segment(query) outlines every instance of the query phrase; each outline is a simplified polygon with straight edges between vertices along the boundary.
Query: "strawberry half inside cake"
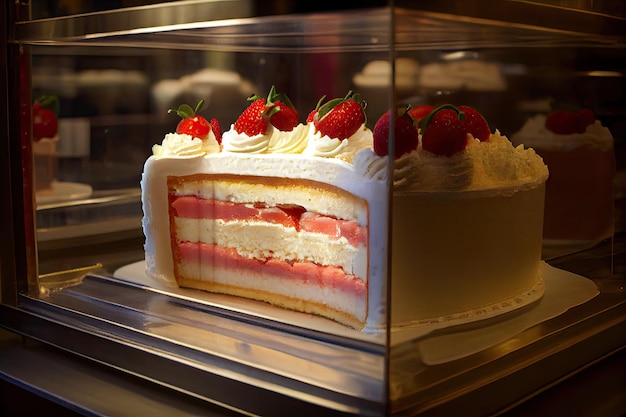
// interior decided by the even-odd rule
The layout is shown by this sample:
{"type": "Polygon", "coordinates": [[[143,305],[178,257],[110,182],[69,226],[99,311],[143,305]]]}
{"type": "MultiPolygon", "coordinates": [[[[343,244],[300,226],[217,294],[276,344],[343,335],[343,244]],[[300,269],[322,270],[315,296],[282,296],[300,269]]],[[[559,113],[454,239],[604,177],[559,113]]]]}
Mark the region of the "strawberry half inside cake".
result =
{"type": "Polygon", "coordinates": [[[167,179],[171,244],[174,263],[174,274],[179,286],[255,299],[285,308],[324,316],[355,328],[363,328],[367,316],[368,294],[368,245],[367,202],[339,188],[310,180],[215,174],[196,174],[185,176],[171,176],[167,179]]]}

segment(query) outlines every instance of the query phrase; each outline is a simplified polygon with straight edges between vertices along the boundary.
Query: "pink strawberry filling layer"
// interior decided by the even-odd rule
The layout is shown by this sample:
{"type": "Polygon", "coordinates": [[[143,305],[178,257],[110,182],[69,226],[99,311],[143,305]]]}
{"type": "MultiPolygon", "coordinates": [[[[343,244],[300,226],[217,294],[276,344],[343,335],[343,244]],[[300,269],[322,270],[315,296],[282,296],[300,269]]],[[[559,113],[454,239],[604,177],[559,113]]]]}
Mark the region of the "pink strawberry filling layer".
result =
{"type": "Polygon", "coordinates": [[[242,257],[232,248],[226,248],[202,243],[180,242],[177,248],[180,260],[204,265],[208,268],[220,269],[225,268],[239,270],[263,271],[274,276],[290,280],[298,280],[305,284],[327,288],[335,288],[343,292],[350,293],[360,296],[364,296],[367,289],[363,281],[345,273],[341,268],[326,266],[321,266],[311,262],[289,262],[280,259],[270,258],[264,261],[242,257]]]}
{"type": "Polygon", "coordinates": [[[246,220],[263,221],[294,228],[298,230],[324,234],[335,240],[345,237],[353,247],[365,246],[367,241],[367,230],[354,221],[344,220],[309,212],[300,206],[292,205],[284,205],[272,207],[267,207],[261,204],[253,204],[237,203],[219,200],[208,200],[193,196],[170,196],[170,206],[175,216],[198,219],[221,219],[225,221],[246,220]]]}

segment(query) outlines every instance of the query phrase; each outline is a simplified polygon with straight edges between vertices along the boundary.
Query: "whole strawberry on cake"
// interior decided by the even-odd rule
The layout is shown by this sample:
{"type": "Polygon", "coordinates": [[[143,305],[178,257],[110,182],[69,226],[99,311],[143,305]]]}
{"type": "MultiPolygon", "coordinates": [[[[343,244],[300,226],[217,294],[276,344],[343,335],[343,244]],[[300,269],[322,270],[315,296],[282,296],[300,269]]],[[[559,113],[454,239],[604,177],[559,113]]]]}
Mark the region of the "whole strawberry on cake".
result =
{"type": "Polygon", "coordinates": [[[187,104],[180,105],[178,109],[169,109],[167,113],[176,113],[181,119],[177,125],[176,130],[176,134],[181,135],[185,134],[193,138],[197,138],[202,140],[205,147],[207,147],[207,152],[218,150],[215,146],[221,144],[221,130],[218,119],[214,118],[209,122],[206,118],[198,114],[204,104],[204,100],[200,100],[194,110],[187,104]]]}
{"type": "MultiPolygon", "coordinates": [[[[447,321],[454,323],[490,317],[527,305],[541,297],[544,290],[540,268],[541,256],[544,189],[548,171],[541,159],[532,149],[513,147],[510,141],[498,131],[492,132],[484,117],[475,108],[448,104],[434,109],[397,109],[394,113],[395,127],[392,229],[392,274],[391,323],[397,327],[447,321]],[[418,125],[411,128],[411,113],[421,118],[417,140],[418,125]]],[[[379,156],[386,156],[390,113],[386,113],[378,120],[374,129],[374,149],[379,156]]]]}
{"type": "MultiPolygon", "coordinates": [[[[386,159],[373,154],[373,134],[365,125],[364,103],[358,94],[349,93],[344,97],[320,102],[307,123],[299,123],[297,111],[287,96],[272,87],[266,97],[252,96],[248,107],[221,136],[213,121],[206,138],[197,137],[192,128],[166,135],[162,143],[154,146],[152,156],[146,161],[142,178],[143,227],[146,238],[145,247],[148,275],[174,285],[242,297],[299,312],[322,316],[356,329],[373,330],[381,328],[385,322],[384,285],[386,269],[386,220],[388,215],[386,159]]],[[[184,119],[192,116],[185,106],[184,119]]]]}

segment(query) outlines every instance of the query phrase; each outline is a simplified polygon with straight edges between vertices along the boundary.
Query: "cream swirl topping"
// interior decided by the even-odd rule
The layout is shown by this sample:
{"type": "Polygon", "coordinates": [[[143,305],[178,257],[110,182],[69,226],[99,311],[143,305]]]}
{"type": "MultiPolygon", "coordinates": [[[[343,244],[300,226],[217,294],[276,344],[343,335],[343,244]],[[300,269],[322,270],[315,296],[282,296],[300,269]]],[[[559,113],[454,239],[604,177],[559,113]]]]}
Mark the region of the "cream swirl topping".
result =
{"type": "Polygon", "coordinates": [[[279,153],[290,154],[301,153],[306,147],[307,133],[307,129],[305,125],[300,124],[290,131],[282,131],[269,124],[266,133],[250,136],[244,133],[238,133],[231,124],[231,130],[229,130],[223,134],[223,141],[224,151],[236,153],[279,153]]]}
{"type": "Polygon", "coordinates": [[[355,155],[362,149],[371,148],[373,141],[372,131],[363,125],[352,135],[348,138],[342,139],[323,136],[317,131],[312,123],[299,124],[291,131],[287,132],[281,131],[269,125],[266,134],[250,136],[244,133],[237,133],[233,127],[223,134],[223,148],[224,152],[242,153],[300,154],[310,156],[326,158],[337,158],[349,163],[353,162],[355,155]]]}
{"type": "Polygon", "coordinates": [[[416,152],[410,152],[412,153],[407,153],[398,158],[394,162],[394,178],[393,183],[394,189],[400,189],[415,182],[417,182],[411,178],[415,175],[416,170],[414,168],[418,163],[414,160],[417,156],[416,152]]]}
{"type": "Polygon", "coordinates": [[[203,141],[186,134],[182,134],[170,133],[165,136],[161,145],[155,144],[152,148],[153,154],[157,157],[183,157],[202,156],[207,152],[203,149],[203,141]]]}
{"type": "Polygon", "coordinates": [[[271,135],[265,134],[261,134],[250,136],[244,133],[239,133],[234,129],[234,125],[231,125],[231,128],[222,135],[222,142],[224,151],[238,153],[263,153],[268,149],[271,135]]]}
{"type": "Polygon", "coordinates": [[[330,158],[338,158],[347,162],[353,162],[355,156],[360,150],[371,147],[373,143],[373,136],[372,131],[363,124],[357,131],[348,138],[343,139],[324,136],[314,128],[313,124],[310,124],[308,138],[308,145],[303,153],[309,155],[330,158]]]}
{"type": "Polygon", "coordinates": [[[201,156],[205,154],[218,153],[221,149],[220,145],[212,131],[205,140],[193,137],[187,134],[170,133],[165,136],[161,145],[155,144],[152,149],[153,154],[158,157],[186,157],[201,156]]]}
{"type": "Polygon", "coordinates": [[[544,181],[548,175],[547,167],[533,149],[526,149],[522,146],[514,147],[508,139],[496,130],[487,141],[482,142],[472,137],[469,138],[469,143],[466,149],[449,157],[435,154],[424,150],[421,145],[415,150],[395,160],[394,165],[394,190],[401,192],[408,191],[428,192],[449,191],[487,190],[504,187],[520,187],[533,186],[544,181]]]}
{"type": "Polygon", "coordinates": [[[272,131],[269,142],[268,152],[273,153],[295,154],[303,152],[307,145],[307,134],[308,130],[307,125],[299,124],[291,131],[287,132],[278,130],[271,125],[269,126],[272,131]]]}
{"type": "Polygon", "coordinates": [[[473,174],[473,162],[466,152],[459,152],[451,156],[437,155],[420,148],[396,160],[394,166],[394,190],[399,191],[450,191],[467,189],[472,182],[473,174]]]}

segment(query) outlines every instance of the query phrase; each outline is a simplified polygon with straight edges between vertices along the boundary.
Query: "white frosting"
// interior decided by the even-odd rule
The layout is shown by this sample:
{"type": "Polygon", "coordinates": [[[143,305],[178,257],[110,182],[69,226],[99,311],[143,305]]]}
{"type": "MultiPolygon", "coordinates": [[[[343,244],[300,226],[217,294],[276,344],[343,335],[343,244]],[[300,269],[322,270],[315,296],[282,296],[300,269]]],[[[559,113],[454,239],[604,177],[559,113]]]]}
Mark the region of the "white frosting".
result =
{"type": "Polygon", "coordinates": [[[424,150],[421,145],[414,151],[396,160],[394,171],[394,189],[400,192],[430,192],[468,191],[495,194],[509,194],[521,189],[534,187],[546,180],[548,173],[547,167],[533,149],[526,149],[522,146],[514,147],[508,139],[496,130],[487,141],[480,141],[470,136],[469,143],[466,149],[451,156],[440,156],[424,150]]]}
{"type": "Polygon", "coordinates": [[[607,151],[613,149],[613,138],[608,128],[604,127],[599,120],[588,126],[584,133],[562,134],[557,134],[547,129],[545,125],[547,117],[545,114],[538,114],[528,119],[519,131],[512,135],[512,141],[517,144],[523,144],[538,149],[558,151],[565,151],[574,149],[578,147],[586,145],[600,150],[607,151]]]}
{"type": "Polygon", "coordinates": [[[56,153],[56,151],[59,140],[58,136],[51,138],[41,138],[40,140],[32,142],[32,150],[34,154],[52,154],[56,153]]]}
{"type": "Polygon", "coordinates": [[[455,90],[464,89],[472,91],[504,91],[506,88],[506,83],[501,70],[498,64],[479,60],[460,60],[449,62],[436,62],[423,65],[420,74],[419,83],[421,87],[432,89],[455,90]]]}
{"type": "Polygon", "coordinates": [[[298,124],[292,131],[281,131],[269,123],[266,133],[252,136],[235,131],[233,124],[230,130],[224,132],[222,140],[223,146],[225,152],[241,153],[268,153],[291,154],[302,153],[307,144],[308,125],[298,124]]]}
{"type": "Polygon", "coordinates": [[[358,153],[372,148],[373,138],[372,131],[362,124],[356,132],[348,138],[343,139],[326,137],[319,133],[311,122],[307,124],[300,124],[291,131],[287,132],[281,131],[269,125],[266,133],[252,136],[236,132],[232,125],[230,130],[224,133],[222,141],[223,151],[227,153],[256,154],[290,154],[300,154],[312,157],[325,158],[336,158],[352,164],[358,153]]]}
{"type": "Polygon", "coordinates": [[[199,139],[186,134],[167,134],[164,139],[161,145],[155,144],[152,149],[154,155],[160,157],[180,157],[201,156],[205,154],[210,154],[220,152],[220,146],[216,139],[215,135],[210,131],[208,138],[204,140],[199,139]]]}
{"type": "Polygon", "coordinates": [[[363,125],[352,135],[348,138],[343,140],[326,136],[322,136],[320,132],[317,132],[313,124],[310,124],[307,140],[308,144],[303,153],[308,155],[326,158],[337,158],[349,163],[353,162],[356,154],[362,150],[367,149],[371,149],[373,142],[373,136],[372,131],[363,125]]]}
{"type": "Polygon", "coordinates": [[[165,111],[171,106],[174,99],[184,94],[188,94],[194,97],[203,97],[207,106],[216,105],[224,106],[224,99],[229,103],[239,103],[241,99],[248,97],[254,93],[255,89],[248,80],[241,77],[238,73],[227,70],[211,68],[204,68],[176,79],[165,79],[155,82],[151,88],[151,95],[155,100],[158,107],[161,111],[156,114],[165,114],[165,111]]]}

